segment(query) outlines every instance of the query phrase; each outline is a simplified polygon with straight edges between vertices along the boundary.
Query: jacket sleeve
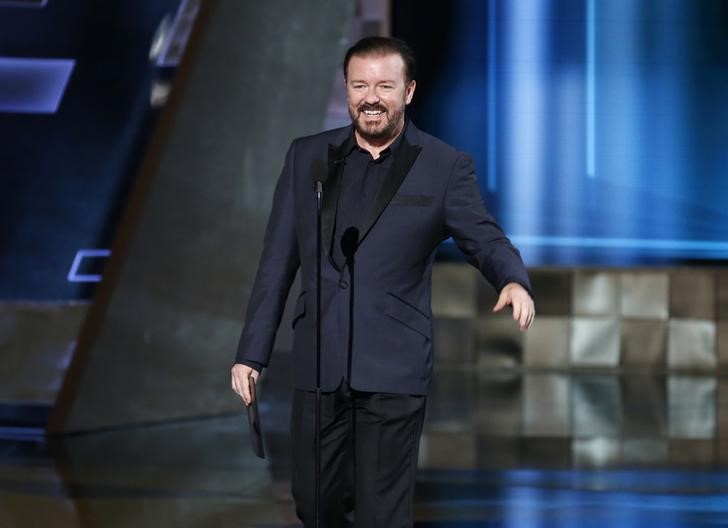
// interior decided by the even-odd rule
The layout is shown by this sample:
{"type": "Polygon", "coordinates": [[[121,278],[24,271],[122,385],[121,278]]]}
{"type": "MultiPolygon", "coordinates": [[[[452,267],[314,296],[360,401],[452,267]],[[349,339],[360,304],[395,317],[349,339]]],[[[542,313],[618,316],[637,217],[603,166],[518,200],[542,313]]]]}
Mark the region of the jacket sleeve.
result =
{"type": "Polygon", "coordinates": [[[246,314],[245,323],[238,345],[235,362],[255,362],[263,367],[267,366],[274,344],[276,333],[282,317],[286,300],[300,262],[295,226],[294,190],[293,171],[295,144],[294,140],[287,153],[285,163],[274,193],[272,208],[265,233],[263,248],[246,314]]]}
{"type": "Polygon", "coordinates": [[[521,284],[531,295],[531,287],[528,275],[519,252],[511,243],[493,217],[486,209],[478,186],[473,163],[470,157],[463,153],[459,153],[452,170],[445,195],[445,215],[446,229],[462,252],[467,256],[468,262],[475,266],[499,293],[508,283],[515,282],[521,284]]]}

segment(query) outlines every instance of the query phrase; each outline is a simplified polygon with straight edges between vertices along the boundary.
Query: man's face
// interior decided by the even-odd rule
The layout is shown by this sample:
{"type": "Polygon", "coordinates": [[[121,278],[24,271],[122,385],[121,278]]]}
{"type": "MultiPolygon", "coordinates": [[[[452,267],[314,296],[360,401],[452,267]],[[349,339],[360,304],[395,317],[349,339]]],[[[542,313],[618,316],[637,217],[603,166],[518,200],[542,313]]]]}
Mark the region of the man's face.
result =
{"type": "Polygon", "coordinates": [[[415,81],[406,82],[404,62],[399,54],[357,56],[351,57],[348,65],[346,82],[348,107],[352,121],[359,136],[368,141],[384,141],[394,138],[401,130],[404,124],[404,115],[405,107],[412,99],[415,87],[415,81]]]}

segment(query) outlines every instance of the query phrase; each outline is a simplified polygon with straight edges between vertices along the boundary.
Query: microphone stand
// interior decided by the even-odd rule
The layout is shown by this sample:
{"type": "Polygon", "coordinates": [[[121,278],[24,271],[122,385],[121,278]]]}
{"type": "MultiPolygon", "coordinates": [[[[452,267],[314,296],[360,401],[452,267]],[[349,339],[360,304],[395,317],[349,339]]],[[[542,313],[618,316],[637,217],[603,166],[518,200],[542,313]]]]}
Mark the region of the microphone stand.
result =
{"type": "Polygon", "coordinates": [[[322,248],[322,183],[319,179],[315,184],[315,188],[317,207],[317,244],[316,261],[317,266],[316,275],[316,304],[315,339],[316,387],[315,410],[315,428],[316,432],[315,439],[315,528],[320,528],[321,492],[321,286],[322,264],[321,260],[322,248]]]}
{"type": "MultiPolygon", "coordinates": [[[[355,288],[355,255],[359,241],[359,231],[355,226],[350,226],[344,232],[341,239],[341,249],[345,259],[345,264],[342,268],[342,278],[347,267],[349,271],[349,321],[347,365],[347,380],[351,388],[352,380],[352,370],[354,335],[354,310],[355,288]]],[[[351,406],[351,428],[352,450],[356,454],[356,406],[352,397],[351,406]]],[[[354,453],[354,480],[356,480],[356,456],[354,453]]]]}
{"type": "Polygon", "coordinates": [[[342,278],[347,267],[349,271],[350,286],[349,295],[349,329],[348,350],[347,373],[347,380],[351,383],[353,344],[354,320],[354,300],[355,276],[354,272],[355,266],[355,255],[359,241],[359,231],[355,226],[350,226],[344,232],[341,239],[341,245],[342,253],[345,258],[345,265],[342,269],[342,278]]]}

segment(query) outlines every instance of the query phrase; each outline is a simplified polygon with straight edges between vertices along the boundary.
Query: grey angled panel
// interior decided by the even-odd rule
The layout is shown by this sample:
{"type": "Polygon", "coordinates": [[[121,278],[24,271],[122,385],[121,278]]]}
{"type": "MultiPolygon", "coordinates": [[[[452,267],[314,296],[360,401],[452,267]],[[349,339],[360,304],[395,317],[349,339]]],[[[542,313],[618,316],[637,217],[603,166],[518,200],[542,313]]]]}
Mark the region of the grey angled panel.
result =
{"type": "Polygon", "coordinates": [[[435,317],[433,324],[433,337],[436,360],[439,365],[445,362],[454,365],[463,366],[474,363],[474,338],[473,319],[461,317],[435,317]]]}
{"type": "Polygon", "coordinates": [[[612,273],[604,272],[579,271],[574,274],[574,284],[572,292],[573,298],[573,313],[577,316],[589,315],[598,316],[616,316],[619,312],[619,285],[618,276],[612,273]]]}
{"type": "Polygon", "coordinates": [[[621,462],[626,465],[661,464],[667,462],[669,455],[669,441],[665,438],[625,438],[622,442],[622,458],[621,462]]]}
{"type": "Polygon", "coordinates": [[[721,320],[728,320],[728,271],[723,270],[718,272],[718,305],[717,309],[718,313],[718,318],[721,320]]]}
{"type": "Polygon", "coordinates": [[[491,367],[502,368],[517,367],[522,364],[524,334],[520,330],[518,326],[510,316],[495,316],[476,318],[475,331],[475,339],[476,361],[478,367],[491,367]]]}
{"type": "Polygon", "coordinates": [[[538,269],[529,271],[530,278],[533,290],[537,313],[541,316],[567,316],[571,315],[573,301],[572,297],[573,279],[573,271],[569,269],[538,269]]]}
{"type": "Polygon", "coordinates": [[[484,280],[472,266],[459,264],[440,264],[433,267],[432,280],[433,289],[432,296],[432,310],[434,315],[445,317],[475,317],[476,311],[477,282],[484,280]]]}
{"type": "Polygon", "coordinates": [[[517,373],[504,372],[497,375],[490,375],[481,379],[477,389],[474,414],[474,426],[477,433],[501,436],[520,436],[522,432],[522,399],[523,383],[521,375],[517,373]]]}
{"type": "Polygon", "coordinates": [[[712,321],[681,319],[672,319],[670,323],[668,351],[668,364],[670,368],[710,370],[714,369],[717,363],[716,350],[716,323],[712,321]]]}
{"type": "Polygon", "coordinates": [[[620,312],[623,317],[667,319],[669,314],[668,306],[669,296],[669,275],[665,272],[656,273],[640,272],[633,273],[622,273],[620,279],[621,283],[620,312]]]}
{"type": "Polygon", "coordinates": [[[523,404],[524,414],[524,436],[545,437],[571,437],[571,378],[565,374],[538,373],[524,375],[524,400],[523,404]]]}
{"type": "Polygon", "coordinates": [[[529,367],[563,368],[569,366],[569,352],[571,328],[570,317],[547,317],[537,316],[531,328],[526,333],[524,341],[524,366],[529,367]]]}
{"type": "Polygon", "coordinates": [[[674,438],[713,438],[716,432],[716,398],[717,383],[715,377],[687,376],[671,376],[668,381],[669,435],[674,438]]]}
{"type": "Polygon", "coordinates": [[[621,460],[621,443],[619,439],[608,437],[596,437],[584,439],[574,439],[572,444],[573,454],[573,462],[575,467],[592,467],[597,468],[610,466],[618,464],[621,460]]]}
{"type": "Polygon", "coordinates": [[[670,317],[681,318],[714,319],[716,315],[717,289],[718,283],[715,272],[689,269],[672,272],[670,280],[670,317]]]}
{"type": "Polygon", "coordinates": [[[610,376],[576,376],[572,379],[573,431],[575,437],[614,436],[620,436],[622,429],[622,402],[618,377],[610,376]]]}
{"type": "Polygon", "coordinates": [[[717,324],[717,361],[719,367],[723,367],[728,366],[728,321],[719,321],[717,324]]]}
{"type": "Polygon", "coordinates": [[[621,392],[623,404],[623,436],[627,438],[637,438],[666,437],[668,428],[667,391],[666,379],[663,375],[651,374],[639,374],[637,375],[628,375],[620,377],[621,383],[621,392]]]}
{"type": "Polygon", "coordinates": [[[591,367],[616,367],[619,363],[620,328],[618,319],[598,318],[575,318],[572,322],[572,330],[570,348],[570,357],[572,366],[591,367]]]}
{"type": "Polygon", "coordinates": [[[625,367],[634,366],[664,368],[666,364],[667,350],[668,322],[660,320],[622,320],[621,325],[621,365],[625,367]]]}

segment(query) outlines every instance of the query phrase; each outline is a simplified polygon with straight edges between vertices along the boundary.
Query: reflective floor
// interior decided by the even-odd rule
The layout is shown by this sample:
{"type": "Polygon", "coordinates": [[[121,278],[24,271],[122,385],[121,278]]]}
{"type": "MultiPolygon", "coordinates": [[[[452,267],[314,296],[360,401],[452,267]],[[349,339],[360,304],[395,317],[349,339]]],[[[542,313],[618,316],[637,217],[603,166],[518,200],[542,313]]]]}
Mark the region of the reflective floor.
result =
{"type": "MultiPolygon", "coordinates": [[[[439,371],[428,404],[428,416],[422,440],[416,504],[417,527],[503,526],[508,527],[671,527],[728,526],[728,383],[720,377],[494,372],[467,372],[439,371]]],[[[261,386],[262,409],[269,459],[261,460],[252,455],[243,414],[44,440],[31,438],[0,441],[0,527],[274,527],[297,526],[288,489],[289,460],[287,430],[290,389],[270,377],[261,386]]]]}

